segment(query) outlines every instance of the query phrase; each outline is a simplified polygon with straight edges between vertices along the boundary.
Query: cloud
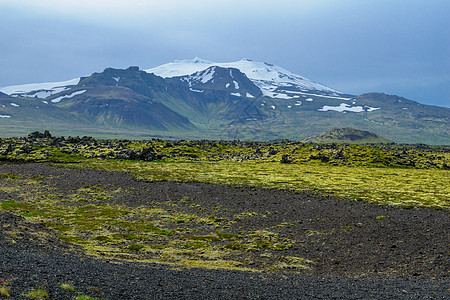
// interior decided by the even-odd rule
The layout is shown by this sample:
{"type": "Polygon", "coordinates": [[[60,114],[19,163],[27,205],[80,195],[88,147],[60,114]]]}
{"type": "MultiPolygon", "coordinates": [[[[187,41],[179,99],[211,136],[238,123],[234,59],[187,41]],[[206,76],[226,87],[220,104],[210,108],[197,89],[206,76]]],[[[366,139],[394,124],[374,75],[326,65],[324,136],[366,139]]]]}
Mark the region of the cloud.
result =
{"type": "Polygon", "coordinates": [[[41,80],[62,80],[100,70],[106,67],[126,67],[133,64],[148,68],[176,59],[199,57],[220,62],[237,60],[245,57],[276,64],[339,90],[355,91],[374,90],[382,91],[394,85],[405,90],[412,86],[421,87],[425,84],[431,87],[444,85],[427,79],[435,77],[448,79],[450,41],[448,33],[449,19],[446,13],[450,7],[450,1],[440,0],[411,0],[406,3],[396,0],[169,0],[0,0],[0,54],[0,85],[24,83],[41,80]]]}
{"type": "Polygon", "coordinates": [[[180,16],[195,22],[195,17],[208,16],[219,18],[227,17],[234,18],[239,15],[249,18],[268,15],[299,16],[306,13],[309,9],[326,6],[325,4],[334,0],[281,0],[277,1],[265,0],[193,0],[121,0],[38,0],[0,0],[1,5],[30,12],[70,17],[93,21],[108,21],[112,22],[118,19],[134,19],[137,23],[154,20],[168,22],[177,22],[180,16]]]}

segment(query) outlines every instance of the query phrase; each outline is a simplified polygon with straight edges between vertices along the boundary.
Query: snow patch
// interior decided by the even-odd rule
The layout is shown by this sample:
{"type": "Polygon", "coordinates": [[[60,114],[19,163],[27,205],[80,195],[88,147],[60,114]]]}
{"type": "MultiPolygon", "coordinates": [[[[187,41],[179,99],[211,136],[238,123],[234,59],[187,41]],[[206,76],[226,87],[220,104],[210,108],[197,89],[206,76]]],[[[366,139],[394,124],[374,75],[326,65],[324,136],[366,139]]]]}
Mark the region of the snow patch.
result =
{"type": "Polygon", "coordinates": [[[120,81],[120,77],[111,77],[118,83],[120,81]]]}
{"type": "Polygon", "coordinates": [[[277,108],[273,105],[269,107],[273,108],[271,109],[273,109],[277,108]]]}
{"type": "Polygon", "coordinates": [[[19,107],[21,106],[15,103],[10,103],[10,105],[15,107],[19,107]]]}
{"type": "Polygon", "coordinates": [[[225,87],[228,88],[230,85],[230,83],[227,83],[225,87]]]}
{"type": "Polygon", "coordinates": [[[313,101],[313,98],[309,98],[305,99],[306,101],[311,102],[313,101]]]}
{"type": "Polygon", "coordinates": [[[253,95],[247,92],[246,95],[247,98],[255,98],[253,95]]]}
{"type": "MultiPolygon", "coordinates": [[[[314,96],[318,97],[334,99],[345,100],[351,100],[352,98],[341,97],[337,96],[333,96],[317,94],[304,92],[294,91],[287,90],[283,90],[284,93],[296,94],[300,94],[301,96],[305,98],[309,96],[314,96]]],[[[335,94],[337,93],[332,93],[335,94]]]]}
{"type": "Polygon", "coordinates": [[[197,72],[204,70],[211,66],[216,65],[212,62],[195,57],[194,59],[190,60],[175,60],[167,64],[162,65],[158,67],[146,70],[144,72],[151,73],[166,78],[182,76],[190,75],[197,72]]]}
{"type": "Polygon", "coordinates": [[[70,89],[71,88],[65,87],[61,87],[59,88],[55,88],[51,90],[47,90],[37,91],[32,92],[23,94],[16,94],[10,95],[14,97],[26,96],[24,97],[39,98],[46,98],[54,94],[70,89]]]}
{"type": "Polygon", "coordinates": [[[377,110],[381,109],[379,108],[381,107],[374,108],[376,107],[365,106],[367,111],[367,112],[371,112],[377,110]]]}
{"type": "Polygon", "coordinates": [[[289,100],[294,99],[296,98],[289,96],[288,95],[276,92],[276,93],[270,91],[264,90],[262,90],[263,95],[269,97],[273,98],[289,100]]]}
{"type": "Polygon", "coordinates": [[[12,116],[8,115],[0,115],[0,118],[9,118],[12,116]]]}
{"type": "Polygon", "coordinates": [[[235,89],[238,90],[239,90],[239,86],[238,82],[234,81],[233,81],[235,89]]]}
{"type": "Polygon", "coordinates": [[[234,96],[241,97],[241,94],[239,93],[229,93],[234,96]]]}
{"type": "Polygon", "coordinates": [[[198,93],[202,93],[205,91],[203,90],[199,90],[191,88],[189,88],[190,91],[198,93]]]}
{"type": "Polygon", "coordinates": [[[50,92],[52,95],[63,91],[69,89],[69,86],[73,86],[78,84],[81,78],[76,78],[67,81],[59,82],[36,83],[30,84],[18,85],[2,87],[1,86],[0,91],[9,95],[22,96],[44,98],[50,96],[50,92]]]}
{"type": "Polygon", "coordinates": [[[330,111],[347,112],[345,111],[354,112],[363,112],[364,110],[365,109],[361,106],[350,107],[350,105],[345,103],[341,103],[340,106],[324,106],[321,108],[317,110],[320,111],[330,111]]]}
{"type": "Polygon", "coordinates": [[[197,72],[191,76],[193,81],[199,81],[204,84],[212,80],[215,73],[215,67],[213,67],[206,70],[197,72]]]}
{"type": "Polygon", "coordinates": [[[48,102],[46,101],[41,101],[45,104],[48,104],[48,102]]]}
{"type": "Polygon", "coordinates": [[[71,98],[75,96],[83,94],[83,93],[87,91],[85,90],[79,90],[81,91],[77,91],[72,93],[68,95],[61,96],[51,100],[51,102],[56,103],[60,102],[61,100],[71,98]]]}

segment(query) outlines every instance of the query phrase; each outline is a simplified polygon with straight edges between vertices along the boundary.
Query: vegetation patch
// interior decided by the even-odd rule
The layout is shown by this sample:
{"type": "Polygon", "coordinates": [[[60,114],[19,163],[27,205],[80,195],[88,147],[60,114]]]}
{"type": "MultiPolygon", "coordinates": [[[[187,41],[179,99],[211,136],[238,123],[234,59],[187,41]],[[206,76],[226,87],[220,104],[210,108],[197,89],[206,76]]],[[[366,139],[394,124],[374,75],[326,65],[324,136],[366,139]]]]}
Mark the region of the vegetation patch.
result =
{"type": "Polygon", "coordinates": [[[13,280],[14,279],[10,279],[0,278],[0,296],[3,297],[10,297],[10,293],[11,287],[9,286],[13,280]]]}
{"type": "Polygon", "coordinates": [[[47,291],[43,288],[36,288],[24,294],[27,298],[32,299],[40,300],[49,299],[49,295],[47,291]]]}
{"type": "Polygon", "coordinates": [[[293,270],[297,271],[310,269],[313,263],[312,261],[297,257],[291,256],[281,256],[278,261],[273,267],[274,269],[283,270],[293,270]]]}
{"type": "Polygon", "coordinates": [[[61,283],[59,286],[61,289],[73,292],[77,291],[76,290],[72,283],[61,283]]]}

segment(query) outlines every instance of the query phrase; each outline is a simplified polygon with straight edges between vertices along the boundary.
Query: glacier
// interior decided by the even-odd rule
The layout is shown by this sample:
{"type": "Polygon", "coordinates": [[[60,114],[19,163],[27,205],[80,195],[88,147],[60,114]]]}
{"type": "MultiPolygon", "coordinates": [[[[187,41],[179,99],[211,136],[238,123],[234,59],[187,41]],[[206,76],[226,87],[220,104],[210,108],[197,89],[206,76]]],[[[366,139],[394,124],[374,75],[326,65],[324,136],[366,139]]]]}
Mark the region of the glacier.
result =
{"type": "MultiPolygon", "coordinates": [[[[255,85],[259,87],[263,95],[276,98],[285,99],[293,99],[294,97],[288,95],[289,93],[293,94],[301,92],[295,91],[290,91],[285,89],[283,92],[276,90],[281,87],[293,88],[305,91],[313,91],[329,93],[335,95],[327,97],[339,98],[342,93],[338,91],[291,72],[281,67],[264,62],[259,62],[248,59],[244,59],[234,62],[223,63],[211,62],[197,57],[190,60],[177,60],[152,68],[143,71],[154,74],[166,78],[191,75],[197,72],[201,72],[211,67],[216,66],[226,68],[234,68],[238,69],[248,77],[255,85]]],[[[326,96],[324,95],[316,95],[319,96],[326,96]]]]}

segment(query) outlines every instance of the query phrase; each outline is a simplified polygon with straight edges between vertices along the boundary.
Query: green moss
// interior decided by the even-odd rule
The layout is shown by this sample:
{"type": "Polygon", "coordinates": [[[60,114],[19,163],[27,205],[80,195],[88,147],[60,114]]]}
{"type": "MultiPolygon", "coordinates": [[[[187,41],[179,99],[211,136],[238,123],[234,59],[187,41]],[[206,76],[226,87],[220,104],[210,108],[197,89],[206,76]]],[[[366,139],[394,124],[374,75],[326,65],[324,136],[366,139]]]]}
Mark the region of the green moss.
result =
{"type": "Polygon", "coordinates": [[[8,174],[0,174],[0,179],[4,178],[5,179],[19,179],[19,176],[7,173],[8,174]]]}
{"type": "Polygon", "coordinates": [[[102,298],[93,297],[85,295],[79,295],[74,299],[79,300],[101,300],[102,298]]]}
{"type": "Polygon", "coordinates": [[[10,287],[5,287],[7,286],[0,285],[0,295],[2,298],[5,297],[10,297],[10,294],[9,293],[11,289],[10,287]]]}
{"type": "Polygon", "coordinates": [[[240,162],[219,162],[206,164],[200,163],[185,162],[174,164],[162,162],[123,162],[109,161],[102,164],[88,164],[89,167],[114,170],[118,169],[133,172],[137,178],[152,181],[164,180],[185,181],[194,181],[210,183],[243,184],[273,188],[282,188],[295,190],[299,192],[306,190],[314,190],[321,193],[380,204],[403,206],[431,207],[438,209],[450,208],[450,188],[446,183],[450,177],[450,171],[430,169],[426,170],[414,169],[372,168],[352,166],[341,166],[301,165],[270,163],[240,162]]]}
{"type": "Polygon", "coordinates": [[[89,242],[82,238],[77,236],[69,235],[65,235],[63,236],[59,236],[60,239],[67,242],[80,245],[85,245],[89,243],[89,242]]]}
{"type": "Polygon", "coordinates": [[[127,247],[127,248],[132,251],[136,251],[137,252],[143,249],[144,247],[145,249],[145,246],[140,244],[132,244],[127,247]]]}
{"type": "Polygon", "coordinates": [[[32,214],[32,213],[30,212],[35,211],[35,206],[31,204],[27,203],[13,201],[7,201],[3,202],[0,204],[1,208],[5,210],[9,210],[18,209],[24,211],[25,213],[32,214]]]}
{"type": "Polygon", "coordinates": [[[313,264],[313,262],[312,261],[297,257],[293,256],[280,256],[279,261],[275,263],[272,267],[273,269],[284,270],[306,270],[311,269],[311,264],[313,264]]]}
{"type": "Polygon", "coordinates": [[[61,289],[69,291],[74,292],[76,291],[75,287],[70,283],[63,283],[58,286],[61,288],[61,289]]]}
{"type": "Polygon", "coordinates": [[[216,233],[219,239],[232,240],[236,239],[240,236],[236,234],[227,233],[223,233],[216,231],[216,233]]]}
{"type": "Polygon", "coordinates": [[[69,226],[64,224],[51,222],[43,222],[42,224],[48,227],[57,231],[66,232],[70,231],[73,229],[69,226]]]}
{"type": "Polygon", "coordinates": [[[25,296],[30,299],[34,299],[39,300],[49,299],[49,295],[47,291],[41,288],[36,288],[38,289],[34,289],[26,293],[25,296]]]}

